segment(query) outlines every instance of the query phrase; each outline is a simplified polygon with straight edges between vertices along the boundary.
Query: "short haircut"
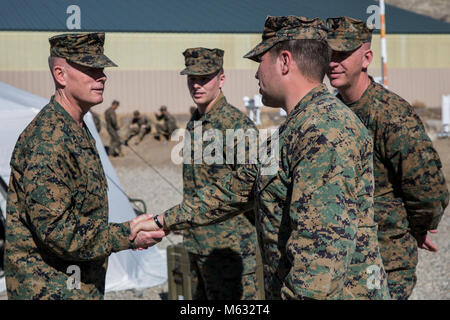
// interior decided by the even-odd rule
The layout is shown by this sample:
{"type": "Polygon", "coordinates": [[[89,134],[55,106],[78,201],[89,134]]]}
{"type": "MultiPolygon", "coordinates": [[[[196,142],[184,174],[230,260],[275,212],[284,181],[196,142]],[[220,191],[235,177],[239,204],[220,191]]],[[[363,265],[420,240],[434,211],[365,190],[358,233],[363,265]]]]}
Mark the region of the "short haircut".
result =
{"type": "Polygon", "coordinates": [[[331,50],[326,40],[304,39],[300,39],[296,40],[289,40],[280,42],[270,49],[270,51],[273,57],[277,57],[284,50],[291,52],[295,62],[301,73],[307,78],[311,80],[322,82],[327,71],[328,70],[331,56],[331,50]]]}

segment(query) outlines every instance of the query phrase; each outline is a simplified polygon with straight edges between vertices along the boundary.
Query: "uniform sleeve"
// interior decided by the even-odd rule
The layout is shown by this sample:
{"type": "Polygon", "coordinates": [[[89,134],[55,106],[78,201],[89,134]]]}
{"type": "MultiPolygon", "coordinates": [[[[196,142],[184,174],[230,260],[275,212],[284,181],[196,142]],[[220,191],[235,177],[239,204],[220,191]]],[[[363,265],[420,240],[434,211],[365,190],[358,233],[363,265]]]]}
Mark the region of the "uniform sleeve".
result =
{"type": "Polygon", "coordinates": [[[41,243],[61,258],[77,261],[88,261],[98,259],[103,259],[112,253],[133,247],[128,238],[130,231],[129,223],[109,223],[101,219],[92,218],[88,215],[82,215],[79,211],[78,201],[90,201],[84,198],[83,191],[75,190],[71,185],[71,175],[75,172],[61,152],[54,150],[55,146],[43,141],[29,156],[28,164],[24,171],[23,180],[23,187],[27,209],[26,218],[30,227],[41,243]]]}
{"type": "Polygon", "coordinates": [[[182,203],[168,210],[164,214],[164,220],[166,225],[172,230],[178,230],[185,229],[197,226],[213,224],[223,221],[243,212],[253,208],[253,200],[251,196],[252,189],[257,173],[257,165],[243,165],[234,170],[227,170],[226,174],[222,175],[217,175],[215,179],[211,178],[208,185],[196,189],[194,194],[190,196],[184,196],[182,203]]]}
{"type": "Polygon", "coordinates": [[[426,133],[422,123],[418,116],[414,114],[410,114],[406,116],[394,118],[388,127],[383,141],[386,157],[390,163],[394,172],[394,183],[400,184],[401,194],[406,209],[411,231],[421,233],[431,230],[436,229],[447,205],[448,205],[449,197],[445,179],[441,169],[442,165],[438,154],[434,148],[430,139],[426,133]]]}
{"type": "MultiPolygon", "coordinates": [[[[208,165],[204,164],[195,170],[202,170],[196,180],[196,187],[191,195],[185,192],[182,203],[168,210],[164,214],[164,220],[167,226],[172,230],[188,229],[193,227],[213,224],[221,222],[241,213],[247,212],[253,208],[254,204],[252,197],[252,191],[256,177],[258,168],[258,164],[250,164],[250,140],[246,140],[244,135],[238,136],[237,141],[233,140],[234,156],[233,164],[216,164],[208,165]],[[244,143],[244,148],[239,148],[244,143]]],[[[222,160],[226,162],[227,156],[226,152],[227,148],[226,138],[223,144],[224,155],[222,160]]],[[[227,131],[223,130],[223,137],[226,137],[226,132],[227,131]]],[[[256,134],[258,129],[252,127],[256,134]]]]}
{"type": "Polygon", "coordinates": [[[287,219],[292,231],[288,238],[286,245],[286,254],[292,266],[284,280],[281,292],[282,299],[326,299],[342,289],[346,275],[356,244],[357,222],[356,211],[351,199],[355,199],[356,195],[352,193],[353,173],[346,172],[354,166],[348,161],[344,161],[332,145],[326,142],[326,137],[321,136],[309,143],[298,142],[305,148],[298,153],[303,155],[293,168],[292,185],[292,197],[287,219]]]}

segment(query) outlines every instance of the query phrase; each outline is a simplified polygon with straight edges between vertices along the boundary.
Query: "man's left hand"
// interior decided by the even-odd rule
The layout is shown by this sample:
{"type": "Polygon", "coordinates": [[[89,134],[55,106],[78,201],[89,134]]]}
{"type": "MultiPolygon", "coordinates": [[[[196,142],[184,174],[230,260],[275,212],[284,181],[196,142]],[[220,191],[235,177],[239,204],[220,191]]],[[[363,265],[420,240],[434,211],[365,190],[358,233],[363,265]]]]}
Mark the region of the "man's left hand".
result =
{"type": "MultiPolygon", "coordinates": [[[[431,252],[437,252],[438,250],[437,246],[432,242],[428,235],[428,233],[426,233],[421,235],[419,234],[414,234],[415,239],[416,238],[418,245],[419,248],[424,249],[431,252]]],[[[428,232],[435,234],[439,231],[436,230],[431,230],[428,232]]]]}

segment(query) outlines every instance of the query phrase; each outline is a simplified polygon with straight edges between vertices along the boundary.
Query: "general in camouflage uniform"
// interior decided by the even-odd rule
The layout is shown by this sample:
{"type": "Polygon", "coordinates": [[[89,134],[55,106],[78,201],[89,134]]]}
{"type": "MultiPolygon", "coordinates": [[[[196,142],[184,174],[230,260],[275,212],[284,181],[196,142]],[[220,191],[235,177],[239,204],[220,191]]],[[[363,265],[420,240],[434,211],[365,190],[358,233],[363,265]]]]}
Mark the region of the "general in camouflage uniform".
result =
{"type": "Polygon", "coordinates": [[[346,17],[326,19],[330,30],[328,37],[329,44],[333,51],[333,56],[328,76],[332,85],[340,91],[338,98],[345,102],[358,116],[369,130],[374,142],[374,164],[375,194],[374,198],[375,218],[378,224],[378,238],[383,261],[388,277],[389,290],[393,299],[407,299],[411,294],[416,282],[415,270],[418,261],[417,242],[423,243],[428,230],[437,229],[439,222],[448,203],[448,192],[439,157],[426,133],[419,117],[405,100],[376,82],[366,73],[373,55],[370,50],[371,30],[361,21],[346,17]]]}
{"type": "Polygon", "coordinates": [[[162,120],[164,124],[156,124],[157,136],[156,134],[155,137],[158,141],[160,139],[160,135],[162,135],[167,139],[165,140],[169,140],[172,133],[178,128],[175,117],[169,113],[166,106],[161,106],[160,109],[160,114],[155,114],[155,116],[158,121],[162,120]]]}
{"type": "Polygon", "coordinates": [[[108,155],[117,156],[123,156],[121,149],[121,141],[118,132],[120,128],[119,127],[115,110],[119,107],[120,103],[116,100],[114,100],[111,106],[106,110],[104,114],[106,125],[107,132],[110,136],[110,142],[108,150],[108,155]]]}
{"type": "Polygon", "coordinates": [[[135,145],[137,145],[143,140],[144,136],[150,132],[151,130],[151,123],[149,119],[144,115],[141,115],[139,111],[135,110],[133,113],[133,117],[130,124],[129,125],[125,134],[124,140],[124,144],[127,145],[129,140],[133,137],[137,135],[138,137],[138,141],[136,141],[135,145]]]}
{"type": "Polygon", "coordinates": [[[266,299],[388,299],[389,295],[376,237],[377,226],[373,214],[373,187],[372,142],[366,128],[351,110],[329,93],[322,81],[329,62],[326,27],[324,22],[318,18],[311,20],[301,17],[269,17],[266,20],[261,42],[244,57],[260,62],[256,77],[259,81],[264,105],[284,108],[288,114],[285,122],[279,129],[280,158],[278,171],[272,175],[262,174],[263,162],[256,178],[255,198],[257,210],[256,223],[264,266],[266,299]],[[376,273],[377,283],[372,282],[371,272],[376,273]]]}
{"type": "MultiPolygon", "coordinates": [[[[225,78],[222,69],[224,51],[219,49],[191,48],[184,52],[186,68],[180,74],[188,76],[188,85],[192,98],[198,106],[187,125],[186,131],[191,137],[191,153],[183,155],[192,157],[183,163],[183,181],[184,199],[181,204],[164,212],[164,223],[172,230],[186,229],[184,245],[189,253],[191,264],[191,274],[194,280],[193,287],[193,299],[257,299],[256,266],[256,232],[254,224],[254,213],[251,206],[243,207],[230,216],[226,216],[226,210],[221,211],[220,204],[238,196],[241,191],[241,183],[234,176],[237,170],[244,167],[256,169],[256,163],[252,164],[238,162],[238,151],[234,145],[234,157],[231,159],[226,157],[226,130],[250,132],[257,134],[257,130],[253,122],[239,110],[228,103],[221,90],[225,78]],[[199,130],[202,135],[213,129],[223,134],[223,152],[223,160],[208,165],[201,157],[213,141],[204,141],[201,152],[196,151],[195,133],[199,130]],[[219,204],[217,211],[206,213],[216,216],[212,220],[202,221],[202,210],[206,210],[211,203],[219,204]],[[216,191],[207,195],[202,192],[207,189],[216,191]],[[217,184],[225,179],[227,183],[217,184]]],[[[248,156],[248,142],[245,151],[248,156]]],[[[237,146],[242,138],[238,138],[237,146]]]]}
{"type": "Polygon", "coordinates": [[[136,247],[128,238],[133,222],[119,223],[108,223],[107,183],[94,140],[83,120],[83,116],[92,106],[101,102],[106,77],[103,72],[103,67],[117,66],[103,54],[104,33],[58,35],[49,39],[51,45],[49,62],[57,92],[21,134],[16,144],[11,160],[11,173],[7,203],[7,217],[5,271],[8,299],[103,299],[108,256],[112,253],[136,247]],[[74,88],[82,98],[70,102],[64,97],[73,96],[74,88]],[[83,83],[75,89],[72,82],[83,83]]]}

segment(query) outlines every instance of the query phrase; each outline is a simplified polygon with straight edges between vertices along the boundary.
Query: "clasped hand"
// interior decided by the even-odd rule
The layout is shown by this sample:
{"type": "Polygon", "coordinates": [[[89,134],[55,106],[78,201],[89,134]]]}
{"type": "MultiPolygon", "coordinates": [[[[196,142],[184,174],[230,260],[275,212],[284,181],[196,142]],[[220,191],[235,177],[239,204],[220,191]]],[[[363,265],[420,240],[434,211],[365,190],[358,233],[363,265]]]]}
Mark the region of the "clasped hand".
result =
{"type": "Polygon", "coordinates": [[[158,227],[155,222],[152,214],[142,214],[130,221],[130,226],[131,230],[129,238],[131,242],[133,239],[137,249],[142,250],[152,246],[160,242],[170,231],[158,227]]]}

